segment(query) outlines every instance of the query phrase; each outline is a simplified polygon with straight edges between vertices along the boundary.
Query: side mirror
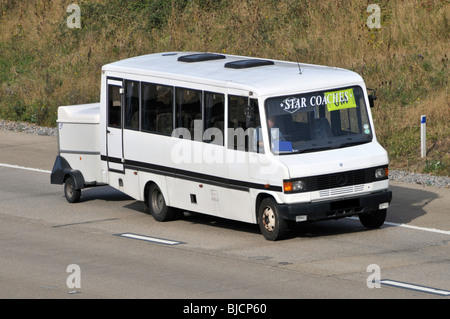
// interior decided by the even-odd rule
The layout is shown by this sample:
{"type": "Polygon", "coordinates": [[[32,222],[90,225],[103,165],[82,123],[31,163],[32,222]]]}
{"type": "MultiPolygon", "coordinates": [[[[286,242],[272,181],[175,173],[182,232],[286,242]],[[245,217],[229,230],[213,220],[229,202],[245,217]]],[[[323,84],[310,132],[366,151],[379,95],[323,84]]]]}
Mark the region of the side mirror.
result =
{"type": "Polygon", "coordinates": [[[373,108],[374,106],[374,101],[377,99],[375,90],[371,89],[367,89],[374,92],[373,93],[368,95],[369,103],[370,107],[373,108]]]}

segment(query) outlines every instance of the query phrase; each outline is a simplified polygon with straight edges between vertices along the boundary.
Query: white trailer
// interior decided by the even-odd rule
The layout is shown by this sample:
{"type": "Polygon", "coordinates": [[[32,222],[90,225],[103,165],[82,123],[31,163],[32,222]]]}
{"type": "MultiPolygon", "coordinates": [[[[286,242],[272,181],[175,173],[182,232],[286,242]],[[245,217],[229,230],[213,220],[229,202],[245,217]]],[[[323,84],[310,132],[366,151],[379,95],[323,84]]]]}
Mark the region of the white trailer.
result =
{"type": "Polygon", "coordinates": [[[58,111],[59,151],[51,176],[51,184],[64,184],[65,196],[70,203],[79,201],[82,189],[93,186],[109,185],[144,203],[155,219],[161,221],[173,219],[182,211],[191,211],[251,223],[258,223],[265,239],[278,240],[286,234],[289,222],[310,222],[358,215],[364,226],[372,228],[383,225],[392,196],[389,189],[387,153],[377,141],[370,109],[375,97],[368,95],[363,79],[356,73],[343,69],[273,60],[210,53],[188,52],[154,53],[105,65],[102,70],[100,103],[60,107],[58,111]]]}

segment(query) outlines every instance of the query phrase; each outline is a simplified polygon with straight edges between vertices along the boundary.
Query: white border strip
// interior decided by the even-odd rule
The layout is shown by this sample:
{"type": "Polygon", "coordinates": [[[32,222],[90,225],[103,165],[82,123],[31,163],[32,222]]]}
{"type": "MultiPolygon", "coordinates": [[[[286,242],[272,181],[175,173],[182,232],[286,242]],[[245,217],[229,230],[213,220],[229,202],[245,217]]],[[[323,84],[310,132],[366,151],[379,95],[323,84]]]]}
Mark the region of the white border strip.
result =
{"type": "MultiPolygon", "coordinates": [[[[429,228],[410,225],[405,224],[401,224],[389,222],[385,222],[384,224],[387,225],[406,228],[417,230],[425,231],[443,234],[448,235],[450,235],[450,231],[442,230],[434,228],[429,228]]],[[[0,163],[0,167],[4,167],[8,168],[19,169],[43,173],[51,174],[51,171],[41,169],[25,167],[21,166],[8,164],[0,163]]],[[[348,217],[348,219],[358,220],[358,217],[348,217]]],[[[147,239],[143,239],[141,240],[145,240],[147,239]]]]}
{"type": "Polygon", "coordinates": [[[422,286],[406,283],[390,280],[380,280],[380,284],[383,284],[396,287],[408,289],[427,293],[435,294],[443,296],[450,296],[450,291],[443,290],[429,287],[422,286]]]}
{"type": "Polygon", "coordinates": [[[400,224],[389,222],[385,222],[384,224],[392,226],[397,226],[412,229],[425,231],[443,234],[450,235],[450,231],[442,230],[434,228],[429,228],[416,226],[404,224],[400,224]]]}
{"type": "MultiPolygon", "coordinates": [[[[434,228],[421,227],[417,226],[409,225],[405,224],[401,224],[390,222],[384,222],[384,225],[406,228],[417,230],[425,231],[442,234],[449,235],[450,235],[450,231],[442,230],[434,228]]],[[[356,220],[360,220],[358,219],[360,218],[352,216],[354,217],[346,217],[349,219],[356,220]]]]}
{"type": "Polygon", "coordinates": [[[146,241],[156,243],[167,245],[177,245],[182,243],[178,241],[175,241],[159,238],[147,236],[140,235],[129,233],[118,234],[118,236],[134,239],[146,241]]]}
{"type": "Polygon", "coordinates": [[[43,173],[47,173],[49,174],[52,172],[50,171],[41,169],[25,167],[21,166],[8,164],[0,163],[0,167],[4,167],[9,168],[18,169],[37,172],[43,173]]]}

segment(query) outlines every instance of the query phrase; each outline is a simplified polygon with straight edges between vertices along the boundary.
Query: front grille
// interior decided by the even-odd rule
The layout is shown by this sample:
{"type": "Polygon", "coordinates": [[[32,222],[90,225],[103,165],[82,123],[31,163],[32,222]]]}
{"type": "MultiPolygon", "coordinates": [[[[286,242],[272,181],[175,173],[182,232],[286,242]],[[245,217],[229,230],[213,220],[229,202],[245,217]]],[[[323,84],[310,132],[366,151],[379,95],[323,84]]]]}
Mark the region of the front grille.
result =
{"type": "Polygon", "coordinates": [[[354,186],[351,186],[339,188],[320,190],[319,192],[319,196],[322,197],[327,197],[332,196],[349,194],[357,192],[360,192],[364,190],[364,185],[358,185],[354,186]]]}
{"type": "MultiPolygon", "coordinates": [[[[351,186],[369,183],[382,180],[388,179],[388,176],[381,179],[375,179],[375,170],[379,168],[383,168],[388,166],[380,166],[370,168],[351,171],[336,173],[314,176],[298,179],[304,181],[306,186],[301,192],[306,192],[328,190],[338,188],[342,188],[338,192],[342,191],[344,193],[358,191],[360,189],[353,189],[351,186]]],[[[325,194],[325,192],[321,192],[321,196],[331,195],[331,193],[325,194]]],[[[293,190],[288,193],[295,193],[293,190]]]]}

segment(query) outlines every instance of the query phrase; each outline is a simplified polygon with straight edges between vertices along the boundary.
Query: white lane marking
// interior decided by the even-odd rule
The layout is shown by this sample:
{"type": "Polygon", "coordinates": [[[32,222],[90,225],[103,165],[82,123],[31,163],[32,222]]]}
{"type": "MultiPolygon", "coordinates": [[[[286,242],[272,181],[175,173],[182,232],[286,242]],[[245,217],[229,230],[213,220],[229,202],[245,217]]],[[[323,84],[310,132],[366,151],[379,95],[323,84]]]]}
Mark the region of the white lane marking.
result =
{"type": "MultiPolygon", "coordinates": [[[[418,230],[431,232],[443,234],[448,235],[450,235],[450,231],[442,230],[434,228],[429,228],[410,225],[405,224],[401,224],[389,222],[386,222],[383,224],[387,225],[400,227],[418,230]]],[[[41,169],[25,167],[21,166],[8,164],[0,163],[0,167],[19,169],[38,172],[51,174],[51,171],[41,169]]],[[[358,220],[358,218],[356,217],[347,217],[350,219],[358,220]]]]}
{"type": "Polygon", "coordinates": [[[385,222],[385,224],[393,226],[397,226],[406,228],[418,230],[431,232],[443,234],[450,235],[450,231],[442,230],[434,228],[421,227],[417,226],[404,224],[400,224],[389,222],[385,222]]]}
{"type": "Polygon", "coordinates": [[[443,290],[430,287],[421,286],[413,284],[401,282],[390,280],[380,280],[380,283],[383,284],[396,287],[408,289],[427,293],[435,294],[443,296],[450,296],[450,291],[443,290]]]}
{"type": "Polygon", "coordinates": [[[50,171],[41,169],[25,167],[21,166],[8,164],[0,163],[0,167],[4,167],[8,168],[19,169],[24,170],[37,172],[46,173],[50,174],[52,172],[50,171]]]}
{"type": "Polygon", "coordinates": [[[117,235],[119,236],[128,238],[141,240],[151,242],[168,245],[177,245],[182,243],[178,241],[175,241],[159,238],[129,233],[123,233],[117,235]]]}
{"type": "MultiPolygon", "coordinates": [[[[384,225],[394,226],[399,227],[412,229],[417,230],[426,231],[430,232],[443,234],[448,235],[450,235],[450,231],[442,230],[434,228],[421,227],[417,226],[410,225],[404,224],[395,223],[391,222],[384,222],[384,225]]],[[[356,220],[360,220],[359,219],[358,217],[348,217],[348,219],[356,220]]]]}

